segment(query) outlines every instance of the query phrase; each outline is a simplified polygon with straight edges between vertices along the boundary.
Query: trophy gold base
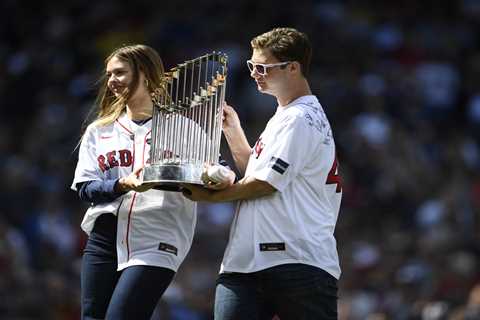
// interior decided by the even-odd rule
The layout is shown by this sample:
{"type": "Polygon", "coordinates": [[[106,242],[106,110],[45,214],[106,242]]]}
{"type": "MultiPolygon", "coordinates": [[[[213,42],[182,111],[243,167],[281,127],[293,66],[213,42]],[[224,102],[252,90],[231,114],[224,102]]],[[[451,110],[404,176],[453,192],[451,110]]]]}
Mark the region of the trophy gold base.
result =
{"type": "Polygon", "coordinates": [[[154,189],[169,191],[182,191],[182,184],[192,184],[203,185],[202,174],[204,169],[203,165],[185,164],[155,164],[145,166],[143,173],[143,184],[152,184],[154,189]]]}

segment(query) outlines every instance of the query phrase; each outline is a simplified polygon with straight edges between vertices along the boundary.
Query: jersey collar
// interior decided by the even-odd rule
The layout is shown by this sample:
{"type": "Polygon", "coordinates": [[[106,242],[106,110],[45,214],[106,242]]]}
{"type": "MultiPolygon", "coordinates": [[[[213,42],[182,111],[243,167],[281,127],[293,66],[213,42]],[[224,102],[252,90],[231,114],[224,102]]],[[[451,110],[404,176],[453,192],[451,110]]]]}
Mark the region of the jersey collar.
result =
{"type": "Polygon", "coordinates": [[[127,114],[124,112],[116,121],[119,126],[122,130],[122,132],[124,132],[129,135],[140,134],[147,134],[151,131],[150,127],[152,119],[150,119],[146,122],[141,125],[136,124],[135,122],[128,118],[127,114]]]}
{"type": "Polygon", "coordinates": [[[306,106],[311,105],[309,106],[314,106],[319,104],[319,102],[316,96],[314,95],[306,95],[297,98],[288,104],[284,106],[282,106],[278,105],[276,113],[279,113],[294,105],[302,106],[306,106]]]}

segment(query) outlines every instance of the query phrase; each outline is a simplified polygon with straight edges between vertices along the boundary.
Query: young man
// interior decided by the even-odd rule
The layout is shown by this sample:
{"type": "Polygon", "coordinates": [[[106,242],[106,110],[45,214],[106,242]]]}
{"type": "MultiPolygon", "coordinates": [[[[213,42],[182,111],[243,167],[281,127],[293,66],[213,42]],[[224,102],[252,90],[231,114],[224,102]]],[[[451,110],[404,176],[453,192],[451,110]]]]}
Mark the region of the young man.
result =
{"type": "Polygon", "coordinates": [[[272,315],[278,315],[281,320],[294,319],[337,319],[337,281],[340,275],[340,270],[334,234],[342,194],[335,153],[335,146],[330,125],[324,112],[316,97],[312,95],[306,78],[311,57],[311,45],[306,35],[292,28],[277,28],[254,38],[251,42],[253,53],[247,64],[260,92],[275,96],[279,104],[275,113],[252,149],[249,144],[241,127],[237,114],[230,106],[225,106],[224,133],[237,166],[244,176],[239,182],[221,191],[214,191],[188,185],[184,195],[192,200],[216,202],[240,200],[232,226],[228,245],[225,252],[216,289],[215,310],[215,319],[223,320],[244,319],[272,319],[272,315]]]}

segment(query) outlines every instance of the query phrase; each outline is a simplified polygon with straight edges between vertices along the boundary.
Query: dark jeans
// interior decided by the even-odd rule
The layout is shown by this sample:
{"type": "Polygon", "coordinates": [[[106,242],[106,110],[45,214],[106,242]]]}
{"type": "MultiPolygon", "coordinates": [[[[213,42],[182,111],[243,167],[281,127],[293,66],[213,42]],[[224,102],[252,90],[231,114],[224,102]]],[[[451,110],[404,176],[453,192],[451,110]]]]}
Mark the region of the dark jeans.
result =
{"type": "Polygon", "coordinates": [[[215,320],[270,320],[276,315],[282,320],[337,319],[337,280],[331,275],[319,268],[303,264],[284,264],[253,273],[226,273],[219,276],[216,287],[215,306],[215,320]]]}
{"type": "Polygon", "coordinates": [[[159,300],[173,278],[175,273],[169,269],[151,266],[132,266],[125,269],[121,272],[117,271],[117,262],[115,245],[116,239],[116,216],[104,214],[98,218],[87,242],[82,261],[81,280],[81,293],[82,319],[86,320],[101,319],[113,319],[117,320],[130,319],[142,319],[149,320],[159,300]]]}

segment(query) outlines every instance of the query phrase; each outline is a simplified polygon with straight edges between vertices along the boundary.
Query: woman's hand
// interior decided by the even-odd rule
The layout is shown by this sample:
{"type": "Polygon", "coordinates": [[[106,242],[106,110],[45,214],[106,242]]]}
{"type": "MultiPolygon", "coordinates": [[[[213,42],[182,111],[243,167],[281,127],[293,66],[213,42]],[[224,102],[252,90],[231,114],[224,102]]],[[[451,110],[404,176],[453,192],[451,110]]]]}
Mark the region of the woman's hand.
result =
{"type": "Polygon", "coordinates": [[[140,174],[143,169],[143,166],[136,169],[126,177],[124,177],[120,178],[116,185],[116,191],[124,193],[130,191],[143,192],[148,190],[155,186],[153,185],[155,184],[142,184],[142,182],[139,178],[140,174]]]}

